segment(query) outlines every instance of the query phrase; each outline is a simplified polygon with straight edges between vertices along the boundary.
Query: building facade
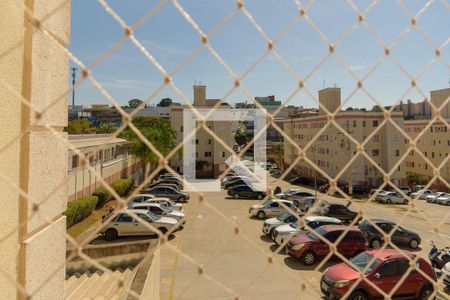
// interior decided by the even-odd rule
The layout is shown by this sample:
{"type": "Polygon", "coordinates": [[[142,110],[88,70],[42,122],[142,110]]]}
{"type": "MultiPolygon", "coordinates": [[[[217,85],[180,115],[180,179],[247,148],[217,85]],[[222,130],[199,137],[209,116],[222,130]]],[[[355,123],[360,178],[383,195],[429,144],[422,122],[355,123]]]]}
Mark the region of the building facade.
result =
{"type": "MultiPolygon", "coordinates": [[[[311,178],[316,176],[320,182],[326,182],[324,174],[334,178],[339,182],[364,188],[379,186],[383,181],[383,174],[380,169],[387,173],[392,172],[390,179],[396,185],[405,184],[405,169],[404,162],[400,162],[402,157],[405,153],[406,149],[402,134],[390,123],[382,124],[384,117],[383,112],[363,111],[340,111],[335,114],[335,122],[354,139],[360,143],[371,137],[364,145],[364,150],[372,161],[358,153],[356,144],[335,125],[327,123],[327,115],[322,107],[317,115],[288,119],[284,120],[284,132],[302,149],[309,145],[305,155],[320,169],[320,173],[311,165],[304,160],[299,161],[294,170],[298,175],[311,178]],[[357,157],[350,166],[349,163],[357,154],[357,157]]],[[[331,112],[338,110],[340,105],[340,88],[329,88],[319,91],[320,105],[331,112]]],[[[297,150],[288,139],[284,139],[285,154],[284,159],[286,165],[294,164],[299,155],[297,150]]],[[[392,112],[392,119],[399,127],[403,127],[404,120],[401,112],[392,112]]]]}

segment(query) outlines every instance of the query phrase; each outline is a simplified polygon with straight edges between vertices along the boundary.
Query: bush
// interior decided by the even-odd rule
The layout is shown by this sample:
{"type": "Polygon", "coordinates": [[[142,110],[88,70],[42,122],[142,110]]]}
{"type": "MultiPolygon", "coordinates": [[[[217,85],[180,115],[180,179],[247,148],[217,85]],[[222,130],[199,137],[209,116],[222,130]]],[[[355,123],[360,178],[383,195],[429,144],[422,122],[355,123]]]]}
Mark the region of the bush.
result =
{"type": "Polygon", "coordinates": [[[98,201],[98,197],[94,196],[84,196],[86,197],[81,197],[73,201],[69,201],[67,205],[67,210],[63,214],[67,219],[67,228],[68,228],[83,220],[91,215],[96,206],[98,201]]]}
{"type": "Polygon", "coordinates": [[[111,184],[111,186],[118,194],[118,195],[123,197],[124,196],[128,195],[131,190],[133,187],[134,183],[133,179],[118,179],[111,184]]]}
{"type": "Polygon", "coordinates": [[[104,204],[110,199],[111,199],[111,194],[105,187],[101,186],[97,188],[96,188],[92,195],[98,197],[98,201],[96,207],[97,209],[103,207],[104,204]]]}

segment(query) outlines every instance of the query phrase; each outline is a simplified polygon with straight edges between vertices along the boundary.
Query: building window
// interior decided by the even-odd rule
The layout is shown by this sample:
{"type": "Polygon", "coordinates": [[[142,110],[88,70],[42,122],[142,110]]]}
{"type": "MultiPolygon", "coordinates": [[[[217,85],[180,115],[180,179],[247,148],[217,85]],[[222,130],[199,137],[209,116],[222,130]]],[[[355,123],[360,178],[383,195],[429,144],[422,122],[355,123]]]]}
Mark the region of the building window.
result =
{"type": "Polygon", "coordinates": [[[205,152],[204,155],[206,157],[211,157],[211,152],[205,152]]]}
{"type": "Polygon", "coordinates": [[[427,151],[424,152],[425,156],[426,158],[427,156],[427,151]]]}
{"type": "Polygon", "coordinates": [[[208,144],[211,144],[212,142],[212,140],[210,139],[208,139],[208,144]]]}
{"type": "Polygon", "coordinates": [[[436,153],[432,152],[432,158],[435,158],[435,154],[436,153]]]}
{"type": "Polygon", "coordinates": [[[431,126],[430,129],[431,132],[433,132],[433,126],[431,126]]]}
{"type": "Polygon", "coordinates": [[[379,135],[374,135],[373,138],[374,143],[375,142],[379,142],[379,135]]]}
{"type": "Polygon", "coordinates": [[[195,141],[196,146],[197,145],[199,144],[199,140],[197,138],[195,141]]]}
{"type": "Polygon", "coordinates": [[[226,157],[225,156],[225,152],[222,152],[222,158],[226,157]]]}
{"type": "Polygon", "coordinates": [[[79,164],[79,159],[78,155],[74,155],[73,157],[72,155],[72,169],[77,168],[79,164]]]}
{"type": "Polygon", "coordinates": [[[366,127],[366,122],[364,119],[362,122],[362,127],[366,127]]]}
{"type": "Polygon", "coordinates": [[[379,156],[379,150],[377,149],[373,149],[372,152],[372,156],[379,156]]]}
{"type": "Polygon", "coordinates": [[[183,126],[180,126],[180,132],[183,132],[184,128],[183,126]]]}
{"type": "Polygon", "coordinates": [[[400,165],[397,167],[397,171],[398,171],[402,170],[400,169],[400,165]]]}
{"type": "Polygon", "coordinates": [[[394,151],[394,156],[398,156],[396,157],[400,156],[400,149],[399,151],[398,149],[394,151]]]}
{"type": "Polygon", "coordinates": [[[378,120],[373,120],[373,127],[378,127],[378,120]]]}
{"type": "Polygon", "coordinates": [[[357,127],[357,121],[355,120],[353,120],[353,127],[357,127]]]}

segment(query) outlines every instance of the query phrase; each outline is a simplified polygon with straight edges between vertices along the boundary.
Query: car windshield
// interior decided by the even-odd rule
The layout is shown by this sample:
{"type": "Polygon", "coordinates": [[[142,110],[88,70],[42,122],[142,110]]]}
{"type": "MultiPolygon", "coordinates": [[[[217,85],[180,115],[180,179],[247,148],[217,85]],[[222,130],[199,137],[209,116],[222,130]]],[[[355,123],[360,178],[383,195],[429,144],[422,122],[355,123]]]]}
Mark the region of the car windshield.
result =
{"type": "Polygon", "coordinates": [[[381,262],[381,260],[377,258],[373,259],[375,257],[366,252],[362,252],[349,261],[352,263],[347,265],[358,271],[362,271],[363,269],[367,268],[365,272],[366,275],[372,272],[381,262]],[[370,262],[370,266],[368,266],[369,264],[370,262]]]}
{"type": "Polygon", "coordinates": [[[365,220],[361,222],[358,227],[365,231],[367,231],[371,229],[371,227],[370,223],[366,220],[365,220]]]}
{"type": "Polygon", "coordinates": [[[169,199],[165,199],[164,201],[168,203],[169,204],[171,205],[169,206],[176,206],[176,203],[173,201],[169,199]]]}
{"type": "Polygon", "coordinates": [[[171,213],[172,211],[172,209],[165,207],[161,205],[160,207],[162,211],[163,210],[165,213],[171,213]]]}
{"type": "Polygon", "coordinates": [[[287,213],[283,214],[281,216],[277,217],[277,220],[283,222],[291,216],[291,214],[287,213]]]}
{"type": "Polygon", "coordinates": [[[308,237],[314,240],[318,240],[320,238],[317,236],[321,235],[319,236],[324,236],[327,232],[320,227],[319,227],[315,229],[315,232],[312,232],[308,233],[308,237]]]}
{"type": "Polygon", "coordinates": [[[154,222],[158,220],[160,218],[151,212],[149,210],[145,215],[148,217],[151,222],[154,222]]]}
{"type": "Polygon", "coordinates": [[[299,221],[298,220],[295,222],[290,224],[290,228],[291,227],[295,229],[297,229],[301,227],[301,225],[299,221]]]}

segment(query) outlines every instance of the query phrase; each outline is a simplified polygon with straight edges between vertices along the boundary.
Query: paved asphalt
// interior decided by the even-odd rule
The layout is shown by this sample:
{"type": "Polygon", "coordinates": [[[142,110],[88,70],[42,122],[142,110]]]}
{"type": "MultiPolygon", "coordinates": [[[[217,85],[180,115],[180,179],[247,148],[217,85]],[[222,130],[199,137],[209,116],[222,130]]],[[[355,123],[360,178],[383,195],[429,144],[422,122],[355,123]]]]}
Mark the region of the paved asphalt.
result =
{"type": "MultiPolygon", "coordinates": [[[[161,253],[161,299],[185,299],[189,300],[214,299],[319,299],[323,298],[319,286],[320,277],[324,268],[340,262],[335,258],[330,259],[317,270],[318,265],[309,268],[292,259],[284,253],[274,253],[277,248],[261,231],[263,221],[248,217],[248,206],[260,202],[256,200],[243,200],[227,199],[225,191],[205,193],[203,201],[199,201],[199,194],[192,194],[190,202],[186,206],[187,223],[183,231],[175,233],[175,237],[169,241],[169,245],[163,245],[161,253]]],[[[450,207],[427,203],[423,200],[417,202],[414,210],[405,214],[409,207],[404,205],[386,205],[356,202],[350,207],[355,210],[361,209],[367,218],[381,218],[399,222],[405,228],[419,233],[422,239],[422,243],[417,253],[426,259],[432,239],[439,247],[450,246],[450,207]],[[437,233],[434,228],[440,224],[437,233]]],[[[279,186],[284,190],[293,186],[286,182],[270,178],[269,186],[279,186]]],[[[331,202],[342,203],[346,200],[319,194],[331,202]]]]}

